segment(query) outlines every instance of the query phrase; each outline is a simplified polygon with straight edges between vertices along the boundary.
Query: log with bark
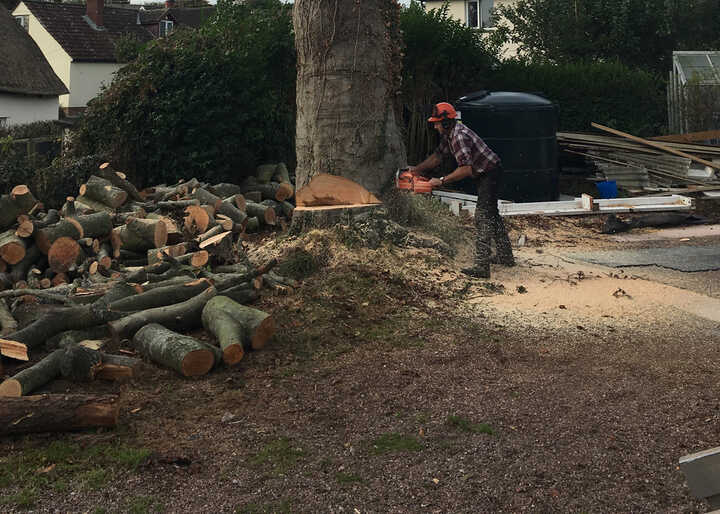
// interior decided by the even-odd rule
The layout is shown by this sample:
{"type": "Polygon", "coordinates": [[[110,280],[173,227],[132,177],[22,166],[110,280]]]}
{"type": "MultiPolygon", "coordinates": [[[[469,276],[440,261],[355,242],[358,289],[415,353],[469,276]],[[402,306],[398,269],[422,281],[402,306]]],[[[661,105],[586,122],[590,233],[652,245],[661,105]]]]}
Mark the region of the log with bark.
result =
{"type": "Polygon", "coordinates": [[[158,323],[150,323],[139,329],[133,337],[133,343],[139,352],[151,360],[166,367],[173,369],[185,377],[204,375],[211,370],[215,363],[215,357],[213,353],[206,345],[191,337],[183,335],[168,329],[158,323]]]}
{"type": "MultiPolygon", "coordinates": [[[[275,226],[277,217],[274,208],[258,203],[247,201],[246,204],[247,215],[250,217],[256,217],[262,224],[275,226]]],[[[248,219],[248,225],[250,222],[248,219]]]]}
{"type": "Polygon", "coordinates": [[[55,350],[37,363],[21,371],[12,377],[3,381],[0,385],[0,396],[5,397],[17,397],[26,395],[39,388],[58,377],[60,374],[60,368],[64,354],[64,350],[55,350]]]}
{"type": "Polygon", "coordinates": [[[73,218],[65,218],[55,224],[47,226],[36,231],[34,236],[36,244],[43,254],[47,254],[53,242],[62,237],[67,237],[78,240],[84,237],[84,232],[80,223],[73,218]]]}
{"type": "Polygon", "coordinates": [[[92,214],[77,216],[74,219],[79,223],[83,230],[83,237],[88,238],[93,238],[108,237],[113,228],[112,218],[110,214],[106,212],[98,212],[92,214]]]}
{"type": "Polygon", "coordinates": [[[81,197],[85,197],[115,209],[123,205],[127,199],[128,193],[122,189],[113,185],[111,181],[94,175],[91,175],[86,183],[81,186],[79,191],[81,197]]]}
{"type": "Polygon", "coordinates": [[[124,225],[113,229],[113,244],[117,249],[121,248],[135,252],[145,252],[150,249],[164,247],[167,241],[167,226],[161,220],[143,219],[132,218],[124,225]]]}
{"type": "Polygon", "coordinates": [[[27,246],[24,239],[16,235],[16,230],[12,229],[0,234],[0,258],[8,264],[12,265],[16,264],[22,260],[26,253],[27,246]]]}
{"type": "Polygon", "coordinates": [[[113,427],[117,424],[119,413],[119,406],[118,397],[114,395],[44,394],[46,395],[27,396],[16,398],[4,398],[0,403],[0,435],[7,435],[43,432],[64,432],[99,427],[113,427]]]}
{"type": "Polygon", "coordinates": [[[129,181],[124,173],[112,170],[111,165],[107,162],[100,165],[99,168],[98,175],[107,180],[113,185],[123,190],[127,193],[129,199],[140,202],[144,201],[144,199],[139,193],[135,186],[129,181]]]}
{"type": "MultiPolygon", "coordinates": [[[[216,336],[224,350],[231,345],[242,345],[245,350],[263,348],[275,331],[274,319],[268,314],[255,308],[240,304],[225,296],[216,296],[207,303],[203,311],[203,321],[205,328],[216,336]]],[[[232,348],[229,353],[238,360],[243,357],[238,348],[232,348]]]]}
{"type": "Polygon", "coordinates": [[[170,329],[180,331],[192,329],[200,325],[202,309],[205,305],[217,292],[216,287],[209,287],[200,294],[188,300],[172,305],[150,309],[132,314],[108,323],[112,335],[115,340],[130,339],[142,327],[150,323],[159,323],[170,329]]]}
{"type": "Polygon", "coordinates": [[[22,214],[27,214],[34,210],[38,204],[37,201],[27,186],[23,185],[18,185],[13,188],[10,193],[0,196],[0,230],[7,229],[17,221],[17,217],[22,214]]]}
{"type": "Polygon", "coordinates": [[[71,270],[78,262],[82,262],[83,253],[77,241],[69,237],[61,237],[54,241],[48,251],[48,263],[50,268],[57,273],[62,273],[71,270]]]}
{"type": "Polygon", "coordinates": [[[235,261],[237,253],[233,244],[232,232],[228,231],[211,237],[200,243],[199,248],[206,251],[214,257],[216,262],[223,263],[230,263],[235,261]]]}
{"type": "Polygon", "coordinates": [[[109,304],[109,310],[116,312],[135,312],[179,303],[194,297],[213,285],[208,279],[203,278],[180,285],[170,285],[154,289],[121,299],[109,304]]]}

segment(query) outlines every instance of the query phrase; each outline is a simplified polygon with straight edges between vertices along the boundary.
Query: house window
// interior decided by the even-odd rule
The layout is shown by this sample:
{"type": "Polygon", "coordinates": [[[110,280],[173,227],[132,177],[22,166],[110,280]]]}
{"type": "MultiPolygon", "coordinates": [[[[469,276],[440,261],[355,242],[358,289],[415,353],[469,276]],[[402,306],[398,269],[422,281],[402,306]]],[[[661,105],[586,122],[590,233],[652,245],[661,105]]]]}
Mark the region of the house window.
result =
{"type": "Polygon", "coordinates": [[[15,16],[15,18],[19,25],[24,28],[25,31],[28,31],[29,21],[29,15],[18,15],[20,16],[15,16]]]}
{"type": "Polygon", "coordinates": [[[8,117],[0,117],[0,129],[4,129],[8,127],[8,117]]]}
{"type": "Polygon", "coordinates": [[[467,1],[467,26],[470,27],[476,28],[480,26],[480,22],[479,1],[467,1]]]}
{"type": "Polygon", "coordinates": [[[493,7],[493,0],[470,0],[466,2],[466,26],[474,28],[487,28],[492,26],[491,11],[493,7]]]}
{"type": "Polygon", "coordinates": [[[173,21],[169,20],[161,20],[159,26],[159,36],[162,37],[168,36],[171,33],[173,29],[173,21]]]}

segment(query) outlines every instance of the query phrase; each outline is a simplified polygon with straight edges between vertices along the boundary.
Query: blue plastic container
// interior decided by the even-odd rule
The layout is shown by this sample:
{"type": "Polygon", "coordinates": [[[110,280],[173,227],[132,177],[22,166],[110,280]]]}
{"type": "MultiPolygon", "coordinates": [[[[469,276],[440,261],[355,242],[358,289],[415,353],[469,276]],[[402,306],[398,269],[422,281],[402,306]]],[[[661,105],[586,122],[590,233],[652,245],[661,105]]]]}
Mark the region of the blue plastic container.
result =
{"type": "Polygon", "coordinates": [[[616,181],[602,181],[596,183],[597,188],[601,198],[608,199],[617,198],[618,192],[616,181]]]}

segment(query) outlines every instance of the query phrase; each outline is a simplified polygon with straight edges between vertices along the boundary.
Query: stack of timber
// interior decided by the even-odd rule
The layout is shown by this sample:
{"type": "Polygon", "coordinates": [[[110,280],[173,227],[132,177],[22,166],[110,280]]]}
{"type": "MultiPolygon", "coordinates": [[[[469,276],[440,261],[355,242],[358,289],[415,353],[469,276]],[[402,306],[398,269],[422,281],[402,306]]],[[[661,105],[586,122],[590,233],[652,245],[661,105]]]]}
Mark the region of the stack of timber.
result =
{"type": "MultiPolygon", "coordinates": [[[[24,412],[27,404],[5,402],[6,397],[27,397],[40,412],[46,403],[50,412],[64,403],[51,395],[30,396],[58,377],[75,382],[132,379],[143,358],[188,377],[202,375],[220,365],[237,365],[248,351],[261,349],[276,330],[272,316],[251,306],[264,290],[286,294],[299,284],[274,272],[275,260],[256,266],[246,256],[243,239],[248,229],[258,230],[290,218],[294,206],[287,201],[295,195],[284,165],[259,166],[257,175],[242,184],[206,184],[193,179],[176,184],[137,190],[125,177],[105,163],[60,210],[46,209],[23,184],[0,198],[0,346],[0,377],[3,359],[15,359],[14,373],[0,383],[0,418],[24,412]],[[108,353],[103,346],[116,348],[123,343],[132,347],[131,356],[108,353]],[[30,323],[18,321],[18,309],[37,311],[30,323]],[[203,327],[211,342],[186,335],[203,327]]],[[[105,426],[118,418],[114,399],[75,399],[79,409],[88,402],[108,406],[106,415],[93,426],[105,426]]],[[[67,426],[82,427],[88,420],[77,419],[67,426]]],[[[28,424],[28,431],[42,430],[42,424],[28,424]]],[[[51,422],[44,429],[58,429],[51,422]]]]}
{"type": "Polygon", "coordinates": [[[562,132],[557,134],[559,144],[565,152],[584,156],[598,171],[598,180],[613,180],[621,187],[632,192],[642,192],[667,190],[675,192],[679,189],[688,191],[720,188],[720,147],[698,144],[651,140],[639,138],[598,124],[592,125],[610,135],[562,132]]]}

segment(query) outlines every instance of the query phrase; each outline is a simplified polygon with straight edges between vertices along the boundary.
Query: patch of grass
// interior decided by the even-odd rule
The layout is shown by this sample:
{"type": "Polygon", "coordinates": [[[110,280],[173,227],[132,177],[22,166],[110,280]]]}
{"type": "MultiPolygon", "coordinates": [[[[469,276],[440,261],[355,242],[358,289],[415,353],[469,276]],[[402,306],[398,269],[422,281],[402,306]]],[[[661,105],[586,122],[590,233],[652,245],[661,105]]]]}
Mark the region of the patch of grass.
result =
{"type": "Polygon", "coordinates": [[[84,487],[91,490],[99,490],[109,483],[110,479],[110,474],[107,470],[98,468],[78,474],[78,480],[82,482],[84,487]]]}
{"type": "Polygon", "coordinates": [[[380,455],[394,452],[419,451],[423,449],[423,447],[418,440],[414,437],[396,433],[388,433],[390,434],[385,434],[369,442],[369,448],[372,454],[380,455]]]}
{"type": "Polygon", "coordinates": [[[303,449],[295,446],[292,443],[288,438],[281,438],[265,445],[249,462],[253,467],[270,467],[272,475],[278,475],[285,474],[297,464],[303,457],[305,453],[303,449]]]}
{"type": "Polygon", "coordinates": [[[451,415],[446,419],[446,424],[454,428],[465,432],[474,433],[479,433],[491,435],[495,434],[494,430],[487,424],[483,423],[474,423],[461,416],[451,415]]]}
{"type": "Polygon", "coordinates": [[[57,440],[44,446],[26,448],[16,453],[0,457],[0,496],[2,504],[19,508],[24,508],[34,503],[37,490],[51,489],[59,492],[63,492],[74,486],[97,490],[107,487],[110,482],[122,472],[135,470],[150,453],[148,450],[135,448],[121,443],[102,443],[83,449],[76,443],[65,440],[57,440]]]}
{"type": "Polygon", "coordinates": [[[13,505],[21,509],[28,509],[34,506],[37,499],[37,491],[35,487],[26,487],[14,494],[4,497],[0,501],[0,503],[9,506],[13,505]]]}
{"type": "Polygon", "coordinates": [[[335,476],[336,480],[341,484],[361,483],[364,480],[360,477],[351,473],[337,472],[335,476]]]}
{"type": "Polygon", "coordinates": [[[236,508],[235,513],[238,514],[289,514],[293,512],[291,500],[285,500],[278,504],[259,505],[252,503],[236,508]]]}
{"type": "Polygon", "coordinates": [[[144,495],[132,497],[127,504],[127,512],[131,514],[147,514],[153,512],[161,512],[161,504],[152,496],[145,496],[144,495]]]}

